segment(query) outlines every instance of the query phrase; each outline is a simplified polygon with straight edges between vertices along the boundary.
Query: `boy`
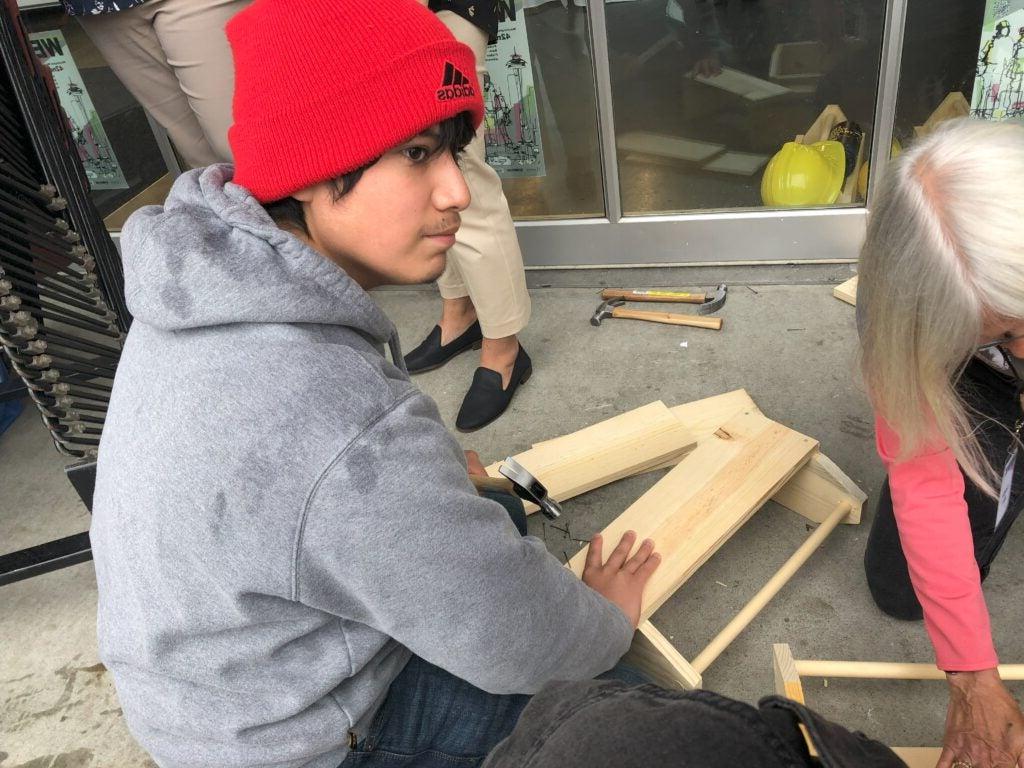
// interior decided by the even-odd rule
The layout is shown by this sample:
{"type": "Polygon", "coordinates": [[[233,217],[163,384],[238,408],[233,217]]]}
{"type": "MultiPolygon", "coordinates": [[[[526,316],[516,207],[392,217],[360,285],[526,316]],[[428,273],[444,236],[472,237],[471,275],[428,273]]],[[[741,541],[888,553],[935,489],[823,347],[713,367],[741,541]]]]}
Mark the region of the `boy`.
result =
{"type": "Polygon", "coordinates": [[[365,291],[378,285],[425,283],[440,275],[469,196],[455,159],[483,115],[472,55],[417,1],[259,0],[227,26],[237,69],[231,142],[237,166],[213,166],[181,176],[164,206],[141,209],[127,224],[122,238],[128,304],[135,318],[117,375],[101,448],[91,533],[99,588],[100,655],[112,673],[129,727],[161,766],[226,768],[361,765],[475,765],[512,727],[527,698],[551,678],[586,679],[608,670],[627,649],[638,618],[642,588],[659,561],[648,541],[629,557],[635,537],[626,535],[604,565],[597,537],[582,584],[532,538],[521,538],[501,506],[474,493],[461,450],[444,428],[433,402],[409,383],[393,326],[365,291]]]}

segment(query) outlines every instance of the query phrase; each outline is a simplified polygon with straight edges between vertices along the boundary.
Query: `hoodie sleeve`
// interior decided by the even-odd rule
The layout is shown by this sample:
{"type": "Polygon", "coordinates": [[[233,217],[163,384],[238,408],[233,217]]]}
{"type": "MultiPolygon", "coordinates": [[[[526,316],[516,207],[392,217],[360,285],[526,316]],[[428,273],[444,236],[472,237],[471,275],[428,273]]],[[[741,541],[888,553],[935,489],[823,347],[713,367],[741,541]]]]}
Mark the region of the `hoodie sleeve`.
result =
{"type": "Polygon", "coordinates": [[[441,422],[434,403],[417,391],[396,404],[342,451],[322,475],[308,503],[296,555],[295,596],[304,603],[372,627],[396,639],[415,654],[490,693],[534,693],[550,679],[589,679],[611,668],[628,649],[634,630],[621,610],[575,577],[534,537],[521,537],[500,504],[478,496],[467,476],[463,452],[441,422]]]}
{"type": "Polygon", "coordinates": [[[972,533],[964,494],[965,486],[962,472],[951,450],[943,445],[941,450],[923,453],[900,463],[894,459],[899,453],[899,438],[882,418],[876,418],[877,450],[888,471],[894,512],[913,587],[923,609],[925,625],[934,648],[938,667],[947,671],[972,671],[994,667],[998,662],[991,633],[990,620],[981,586],[980,575],[974,554],[972,533]]]}

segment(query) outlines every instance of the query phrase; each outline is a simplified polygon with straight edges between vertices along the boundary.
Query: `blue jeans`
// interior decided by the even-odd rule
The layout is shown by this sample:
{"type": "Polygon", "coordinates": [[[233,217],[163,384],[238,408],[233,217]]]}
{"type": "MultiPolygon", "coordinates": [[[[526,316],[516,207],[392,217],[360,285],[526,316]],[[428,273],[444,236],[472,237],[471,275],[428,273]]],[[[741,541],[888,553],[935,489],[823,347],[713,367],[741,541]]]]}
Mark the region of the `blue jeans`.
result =
{"type": "MultiPolygon", "coordinates": [[[[414,656],[392,684],[384,703],[371,724],[367,737],[350,752],[339,768],[476,768],[496,745],[511,733],[531,696],[522,694],[500,695],[488,693],[418,657],[414,656]]],[[[621,663],[598,679],[614,679],[637,685],[650,682],[634,670],[621,663]]]]}
{"type": "MultiPolygon", "coordinates": [[[[414,656],[394,681],[364,740],[356,745],[338,768],[476,768],[499,742],[510,734],[531,697],[520,694],[504,695],[490,694],[422,659],[414,656]]],[[[617,679],[634,685],[649,682],[634,670],[621,664],[600,676],[604,679],[617,679]]],[[[525,516],[518,498],[502,495],[492,497],[506,507],[517,526],[525,530],[525,516]]]]}

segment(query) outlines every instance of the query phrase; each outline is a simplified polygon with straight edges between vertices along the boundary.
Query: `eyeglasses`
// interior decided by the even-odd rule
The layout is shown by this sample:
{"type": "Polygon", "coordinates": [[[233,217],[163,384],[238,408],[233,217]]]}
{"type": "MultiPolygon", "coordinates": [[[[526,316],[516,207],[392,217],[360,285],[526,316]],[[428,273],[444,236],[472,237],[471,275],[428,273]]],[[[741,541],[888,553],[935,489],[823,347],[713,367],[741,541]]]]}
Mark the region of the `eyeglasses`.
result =
{"type": "Polygon", "coordinates": [[[1009,343],[1024,339],[1024,335],[1019,335],[1017,336],[1011,336],[1005,337],[977,346],[976,351],[994,348],[1009,343]]]}

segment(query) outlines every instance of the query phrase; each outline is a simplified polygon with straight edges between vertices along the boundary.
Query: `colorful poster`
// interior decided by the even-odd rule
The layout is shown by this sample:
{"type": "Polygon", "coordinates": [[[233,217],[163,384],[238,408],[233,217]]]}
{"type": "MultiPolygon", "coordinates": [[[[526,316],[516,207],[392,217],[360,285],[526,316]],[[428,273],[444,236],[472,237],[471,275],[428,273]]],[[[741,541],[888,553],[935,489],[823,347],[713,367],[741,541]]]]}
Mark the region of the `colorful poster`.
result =
{"type": "Polygon", "coordinates": [[[81,161],[92,189],[97,190],[125,189],[129,187],[87,90],[61,31],[55,30],[30,34],[30,39],[35,53],[50,70],[81,161]]]}
{"type": "Polygon", "coordinates": [[[973,116],[996,120],[1024,116],[1024,0],[988,0],[977,65],[971,112],[973,116]]]}
{"type": "Polygon", "coordinates": [[[501,14],[496,43],[488,46],[486,57],[487,72],[484,81],[486,160],[503,178],[544,176],[546,172],[542,144],[536,91],[534,85],[531,55],[521,0],[508,0],[500,3],[501,14]]]}

